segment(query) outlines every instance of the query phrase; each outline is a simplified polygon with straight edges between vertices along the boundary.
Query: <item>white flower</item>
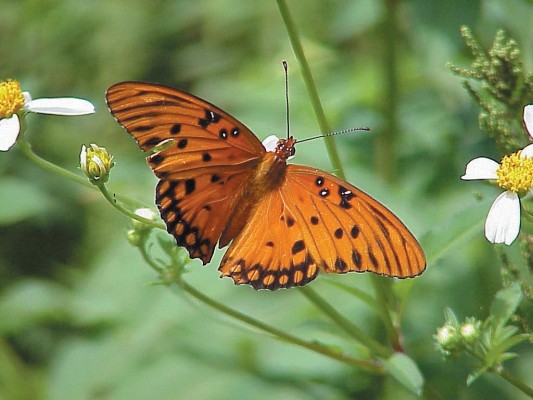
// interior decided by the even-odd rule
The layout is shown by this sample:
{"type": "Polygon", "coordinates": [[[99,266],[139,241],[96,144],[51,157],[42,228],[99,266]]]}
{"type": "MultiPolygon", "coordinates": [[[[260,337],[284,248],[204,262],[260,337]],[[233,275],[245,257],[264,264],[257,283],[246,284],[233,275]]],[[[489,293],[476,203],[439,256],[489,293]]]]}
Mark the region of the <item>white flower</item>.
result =
{"type": "Polygon", "coordinates": [[[528,105],[524,107],[523,119],[526,129],[531,140],[533,140],[533,105],[528,105]]]}
{"type": "MultiPolygon", "coordinates": [[[[485,225],[485,236],[492,243],[504,243],[510,246],[518,235],[520,228],[520,201],[519,194],[524,194],[532,191],[533,185],[533,144],[510,155],[505,156],[500,163],[490,159],[482,157],[474,159],[467,164],[465,173],[460,179],[467,180],[495,180],[500,187],[506,190],[496,198],[489,211],[485,225]]],[[[528,132],[533,132],[533,110],[527,105],[524,110],[524,121],[528,132]]]]}
{"type": "Polygon", "coordinates": [[[279,139],[278,137],[274,135],[271,135],[264,139],[262,143],[265,148],[267,152],[274,152],[276,149],[279,139]]]}
{"type": "Polygon", "coordinates": [[[27,92],[20,91],[20,85],[17,81],[9,80],[0,83],[0,151],[7,151],[13,146],[19,135],[21,126],[20,119],[28,112],[47,114],[73,116],[90,114],[95,112],[94,106],[86,100],[75,98],[44,98],[32,100],[31,95],[27,92]]]}

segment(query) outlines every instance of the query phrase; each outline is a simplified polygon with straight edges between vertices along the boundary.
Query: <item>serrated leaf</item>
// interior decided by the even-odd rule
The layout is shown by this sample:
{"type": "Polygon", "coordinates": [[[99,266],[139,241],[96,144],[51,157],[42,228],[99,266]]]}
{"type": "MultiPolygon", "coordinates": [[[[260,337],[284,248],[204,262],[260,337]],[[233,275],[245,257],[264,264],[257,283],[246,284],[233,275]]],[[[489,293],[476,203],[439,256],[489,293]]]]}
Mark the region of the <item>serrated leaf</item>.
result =
{"type": "Polygon", "coordinates": [[[517,357],[519,355],[516,353],[507,352],[500,355],[499,354],[498,361],[500,363],[502,363],[506,361],[517,357]]]}
{"type": "Polygon", "coordinates": [[[498,343],[490,350],[492,351],[501,353],[514,346],[522,342],[528,338],[528,335],[523,334],[525,335],[518,335],[510,337],[506,339],[500,343],[498,343]]]}
{"type": "Polygon", "coordinates": [[[513,284],[497,292],[491,307],[491,314],[493,318],[492,323],[493,327],[505,325],[505,324],[514,313],[522,300],[522,292],[518,283],[513,283],[513,284]]]}
{"type": "Polygon", "coordinates": [[[424,379],[417,365],[410,357],[403,353],[395,353],[389,358],[383,361],[388,373],[397,380],[401,384],[410,391],[417,395],[421,395],[424,383],[424,379]]]}
{"type": "Polygon", "coordinates": [[[468,375],[467,380],[466,379],[467,386],[469,386],[473,383],[482,375],[486,372],[489,367],[487,366],[485,366],[481,368],[468,375]]]}

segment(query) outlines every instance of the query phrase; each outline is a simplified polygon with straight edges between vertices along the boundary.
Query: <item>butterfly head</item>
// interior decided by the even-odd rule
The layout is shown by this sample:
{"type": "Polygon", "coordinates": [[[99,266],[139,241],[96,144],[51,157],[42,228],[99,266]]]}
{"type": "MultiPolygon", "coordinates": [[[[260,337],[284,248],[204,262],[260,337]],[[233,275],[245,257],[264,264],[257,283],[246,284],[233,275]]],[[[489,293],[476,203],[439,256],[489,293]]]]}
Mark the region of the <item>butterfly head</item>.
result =
{"type": "Polygon", "coordinates": [[[279,158],[286,160],[295,155],[295,149],[296,139],[292,136],[287,139],[279,139],[277,143],[274,151],[279,158]]]}

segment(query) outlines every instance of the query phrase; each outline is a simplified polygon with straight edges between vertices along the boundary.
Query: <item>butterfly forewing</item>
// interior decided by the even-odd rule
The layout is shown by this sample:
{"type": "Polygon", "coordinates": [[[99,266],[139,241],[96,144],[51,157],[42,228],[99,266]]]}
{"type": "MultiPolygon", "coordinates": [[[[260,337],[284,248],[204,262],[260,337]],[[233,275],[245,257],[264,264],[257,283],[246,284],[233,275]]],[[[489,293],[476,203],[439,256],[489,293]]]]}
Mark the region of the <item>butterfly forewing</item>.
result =
{"type": "Polygon", "coordinates": [[[247,180],[265,152],[264,147],[248,128],[231,116],[213,105],[187,93],[160,85],[138,82],[125,82],[111,86],[106,93],[106,101],[114,117],[134,138],[144,151],[157,150],[147,158],[152,169],[161,180],[156,189],[156,201],[169,232],[175,236],[178,245],[186,247],[193,258],[201,258],[205,265],[211,258],[216,244],[225,227],[241,192],[240,188],[247,180]]]}
{"type": "Polygon", "coordinates": [[[424,253],[417,240],[399,219],[389,210],[377,201],[352,185],[332,175],[317,169],[292,164],[288,169],[286,185],[283,186],[283,196],[292,197],[287,203],[293,204],[298,211],[303,227],[312,238],[314,245],[310,244],[313,257],[320,259],[320,268],[327,272],[368,271],[384,275],[403,278],[416,276],[422,273],[426,266],[424,253]]]}

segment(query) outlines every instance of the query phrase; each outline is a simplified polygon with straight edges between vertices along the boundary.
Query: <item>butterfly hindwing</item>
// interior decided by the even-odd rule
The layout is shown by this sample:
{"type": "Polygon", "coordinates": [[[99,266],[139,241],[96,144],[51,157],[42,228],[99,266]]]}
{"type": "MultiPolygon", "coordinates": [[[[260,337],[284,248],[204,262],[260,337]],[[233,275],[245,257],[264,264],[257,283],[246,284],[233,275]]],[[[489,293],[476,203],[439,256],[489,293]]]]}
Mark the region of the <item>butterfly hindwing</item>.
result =
{"type": "Polygon", "coordinates": [[[106,101],[114,117],[135,139],[143,151],[156,151],[148,156],[147,160],[157,177],[161,179],[156,189],[156,201],[169,232],[176,238],[177,244],[188,248],[191,258],[200,257],[205,264],[210,260],[215,246],[225,227],[237,201],[241,186],[247,179],[266,151],[261,143],[246,126],[212,104],[182,91],[159,85],[140,82],[123,82],[111,86],[106,93],[106,101]]]}
{"type": "Polygon", "coordinates": [[[229,276],[238,284],[250,284],[256,289],[267,289],[272,290],[304,285],[314,279],[318,273],[318,267],[316,262],[305,247],[306,233],[299,225],[296,214],[293,214],[281,194],[280,189],[275,189],[265,196],[260,202],[244,228],[231,244],[223,258],[219,269],[223,276],[229,276]]]}
{"type": "Polygon", "coordinates": [[[410,277],[418,275],[425,269],[425,257],[416,239],[393,213],[362,191],[332,175],[320,170],[298,165],[288,165],[285,182],[259,204],[246,227],[231,245],[222,261],[220,270],[224,276],[231,276],[236,283],[249,283],[256,289],[263,288],[273,290],[279,288],[304,285],[316,277],[319,270],[329,273],[338,273],[370,271],[379,274],[396,277],[410,277]]]}

